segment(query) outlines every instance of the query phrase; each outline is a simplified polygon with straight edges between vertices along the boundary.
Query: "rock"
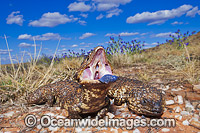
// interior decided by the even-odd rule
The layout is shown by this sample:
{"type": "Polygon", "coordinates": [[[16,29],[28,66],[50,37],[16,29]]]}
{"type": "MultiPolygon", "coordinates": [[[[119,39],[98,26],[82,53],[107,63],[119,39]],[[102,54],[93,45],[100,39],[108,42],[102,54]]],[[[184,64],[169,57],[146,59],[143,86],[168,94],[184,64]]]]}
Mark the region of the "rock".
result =
{"type": "Polygon", "coordinates": [[[166,105],[170,105],[174,104],[174,100],[168,100],[167,102],[166,100],[166,105]]]}
{"type": "Polygon", "coordinates": [[[110,119],[111,117],[111,119],[115,117],[115,115],[109,112],[106,114],[110,119]]]}
{"type": "Polygon", "coordinates": [[[178,91],[183,90],[181,88],[173,89],[175,88],[171,89],[171,91],[178,91]]]}
{"type": "Polygon", "coordinates": [[[200,94],[193,92],[186,92],[186,99],[187,99],[191,101],[199,101],[200,99],[200,94]]]}
{"type": "Polygon", "coordinates": [[[141,117],[140,116],[136,116],[136,119],[141,119],[141,117]]]}
{"type": "Polygon", "coordinates": [[[171,130],[167,128],[163,128],[162,131],[163,132],[169,132],[171,130]]]}
{"type": "Polygon", "coordinates": [[[178,106],[177,106],[174,108],[175,112],[176,113],[180,113],[178,112],[182,111],[180,107],[178,106]]]}
{"type": "Polygon", "coordinates": [[[190,112],[195,110],[193,105],[188,101],[185,102],[185,107],[186,111],[190,112]]]}
{"type": "Polygon", "coordinates": [[[194,86],[193,90],[197,92],[198,93],[200,93],[200,84],[198,85],[194,85],[194,86]]]}
{"type": "Polygon", "coordinates": [[[190,124],[188,120],[186,120],[181,123],[184,125],[189,125],[190,124]]]}
{"type": "Polygon", "coordinates": [[[2,114],[7,117],[11,117],[14,113],[14,111],[12,111],[2,114]]]}
{"type": "Polygon", "coordinates": [[[114,128],[111,128],[110,131],[114,133],[118,133],[118,130],[114,128]]]}
{"type": "Polygon", "coordinates": [[[189,125],[194,127],[200,130],[200,122],[198,121],[192,120],[189,125]]]}
{"type": "Polygon", "coordinates": [[[40,125],[41,124],[37,125],[37,129],[39,129],[39,130],[43,127],[40,125]]]}
{"type": "Polygon", "coordinates": [[[179,96],[174,97],[174,100],[179,104],[183,104],[183,97],[181,95],[177,95],[179,96]]]}
{"type": "Polygon", "coordinates": [[[175,118],[179,120],[182,120],[182,116],[180,115],[175,115],[175,118]]]}
{"type": "Polygon", "coordinates": [[[77,133],[82,132],[82,128],[78,127],[76,128],[75,129],[75,130],[77,133]]]}
{"type": "Polygon", "coordinates": [[[189,112],[185,111],[181,111],[181,115],[189,115],[189,112]]]}
{"type": "Polygon", "coordinates": [[[139,133],[141,132],[137,129],[133,130],[133,133],[139,133]]]}
{"type": "Polygon", "coordinates": [[[54,127],[50,126],[47,128],[51,131],[57,131],[58,129],[58,127],[54,127]]]}
{"type": "Polygon", "coordinates": [[[164,91],[169,89],[169,85],[168,85],[164,88],[161,89],[164,90],[164,91]]]}
{"type": "Polygon", "coordinates": [[[124,118],[126,118],[131,116],[132,115],[126,112],[124,112],[119,115],[122,116],[124,118]]]}

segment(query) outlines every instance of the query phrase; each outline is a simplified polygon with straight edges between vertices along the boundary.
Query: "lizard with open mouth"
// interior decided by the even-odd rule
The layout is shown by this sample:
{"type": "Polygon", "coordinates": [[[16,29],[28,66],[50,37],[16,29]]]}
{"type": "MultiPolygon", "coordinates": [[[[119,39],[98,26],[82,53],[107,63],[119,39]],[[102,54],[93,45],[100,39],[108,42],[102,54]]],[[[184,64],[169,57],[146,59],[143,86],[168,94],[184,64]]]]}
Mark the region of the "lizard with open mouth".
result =
{"type": "Polygon", "coordinates": [[[81,65],[76,74],[75,77],[79,82],[69,80],[61,81],[51,84],[45,85],[39,88],[30,94],[27,98],[28,104],[40,104],[46,102],[49,106],[53,106],[53,102],[55,97],[62,109],[63,108],[69,111],[69,118],[81,118],[81,114],[88,114],[98,112],[96,116],[103,117],[108,110],[107,108],[109,105],[110,101],[107,95],[107,89],[111,82],[115,81],[116,76],[109,76],[112,75],[112,70],[111,66],[106,57],[106,55],[103,47],[96,47],[84,60],[81,65]],[[107,82],[105,83],[100,82],[99,79],[104,78],[108,75],[107,82]]]}
{"type": "Polygon", "coordinates": [[[154,117],[158,117],[162,115],[165,106],[164,101],[164,97],[160,90],[154,87],[149,86],[138,80],[121,77],[114,76],[112,72],[112,68],[108,60],[107,60],[104,48],[99,46],[94,49],[83,61],[75,76],[78,82],[66,80],[43,86],[37,89],[37,90],[30,94],[27,100],[29,104],[38,104],[43,102],[47,102],[51,107],[53,104],[54,97],[58,98],[61,108],[64,108],[68,110],[70,115],[69,117],[72,118],[80,117],[81,114],[85,114],[97,112],[97,116],[102,117],[107,112],[110,101],[107,95],[111,98],[114,98],[115,105],[120,105],[125,102],[128,104],[129,109],[140,115],[144,115],[154,117]]]}

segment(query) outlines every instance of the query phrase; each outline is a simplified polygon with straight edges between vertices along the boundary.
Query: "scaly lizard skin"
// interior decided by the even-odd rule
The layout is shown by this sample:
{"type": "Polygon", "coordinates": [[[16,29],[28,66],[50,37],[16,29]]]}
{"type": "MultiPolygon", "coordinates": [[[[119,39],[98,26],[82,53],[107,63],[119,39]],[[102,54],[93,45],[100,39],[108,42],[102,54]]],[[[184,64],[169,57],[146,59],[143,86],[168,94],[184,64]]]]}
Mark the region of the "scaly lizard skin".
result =
{"type": "Polygon", "coordinates": [[[102,117],[107,111],[107,106],[108,108],[110,102],[108,97],[107,99],[107,89],[109,85],[110,84],[103,83],[99,81],[104,75],[108,74],[112,74],[112,71],[109,63],[107,60],[104,49],[103,47],[98,47],[93,50],[83,62],[80,68],[77,72],[76,77],[79,82],[80,83],[73,81],[69,81],[69,80],[57,82],[53,84],[46,85],[39,88],[30,94],[27,98],[28,105],[29,104],[39,104],[47,102],[51,107],[53,104],[54,99],[56,98],[62,108],[68,110],[69,114],[69,118],[81,118],[81,115],[84,114],[94,113],[98,112],[97,116],[102,117]]]}
{"type": "Polygon", "coordinates": [[[118,79],[109,86],[108,91],[108,96],[113,99],[114,97],[114,104],[116,105],[120,105],[125,102],[127,103],[129,109],[136,113],[136,114],[148,116],[157,117],[161,116],[163,114],[163,110],[165,105],[164,103],[164,99],[163,95],[161,91],[154,87],[151,87],[138,80],[126,78],[124,77],[118,77],[118,79]]]}

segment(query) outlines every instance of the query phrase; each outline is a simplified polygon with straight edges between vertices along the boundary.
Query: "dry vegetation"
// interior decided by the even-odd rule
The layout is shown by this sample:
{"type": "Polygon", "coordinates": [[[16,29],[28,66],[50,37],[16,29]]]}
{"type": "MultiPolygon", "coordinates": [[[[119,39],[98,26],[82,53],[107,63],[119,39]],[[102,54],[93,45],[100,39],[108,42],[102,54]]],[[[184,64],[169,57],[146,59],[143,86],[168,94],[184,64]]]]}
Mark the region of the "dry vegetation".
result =
{"type": "MultiPolygon", "coordinates": [[[[19,62],[16,64],[4,65],[0,65],[0,96],[1,102],[11,101],[17,99],[24,99],[27,92],[34,90],[43,85],[48,83],[52,83],[61,80],[68,79],[72,79],[77,69],[81,64],[83,58],[67,58],[58,63],[54,63],[53,59],[51,63],[52,64],[48,65],[37,64],[39,58],[40,52],[34,56],[30,62],[24,63],[19,62]]],[[[166,65],[174,68],[174,71],[172,71],[172,74],[182,74],[184,78],[188,80],[192,83],[196,83],[199,82],[200,68],[200,32],[190,37],[190,45],[186,48],[179,50],[176,49],[172,46],[168,44],[164,44],[154,48],[149,49],[145,51],[140,54],[135,54],[131,56],[127,55],[119,54],[115,54],[109,58],[110,61],[114,68],[123,67],[127,67],[132,66],[136,63],[142,63],[154,65],[166,65]]],[[[140,77],[148,81],[150,76],[143,72],[139,73],[140,77]]],[[[22,59],[23,62],[23,56],[22,59]]]]}

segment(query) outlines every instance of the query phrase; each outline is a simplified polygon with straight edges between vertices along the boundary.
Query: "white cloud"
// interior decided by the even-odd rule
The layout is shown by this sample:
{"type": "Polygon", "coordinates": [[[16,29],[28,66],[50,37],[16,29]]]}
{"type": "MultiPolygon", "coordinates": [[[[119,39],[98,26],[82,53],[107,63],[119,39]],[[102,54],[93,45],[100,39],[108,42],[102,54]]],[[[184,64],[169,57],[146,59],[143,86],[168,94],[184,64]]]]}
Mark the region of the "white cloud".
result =
{"type": "Polygon", "coordinates": [[[32,39],[32,35],[24,34],[21,35],[20,36],[19,34],[18,39],[27,39],[31,40],[32,39]]]}
{"type": "Polygon", "coordinates": [[[6,19],[8,21],[5,23],[10,24],[14,24],[14,23],[19,25],[22,26],[23,24],[24,18],[23,20],[23,15],[15,15],[20,13],[20,11],[15,11],[17,12],[13,12],[9,15],[8,16],[6,19]]]}
{"type": "Polygon", "coordinates": [[[85,12],[89,11],[92,7],[89,5],[87,5],[83,2],[78,2],[80,3],[75,2],[73,3],[71,3],[68,7],[68,8],[70,12],[73,11],[78,11],[85,12]]]}
{"type": "Polygon", "coordinates": [[[150,13],[152,12],[144,12],[140,14],[141,13],[137,13],[136,15],[128,17],[126,21],[128,23],[138,23],[149,22],[149,25],[156,24],[161,24],[165,22],[169,19],[176,18],[174,17],[179,17],[185,14],[186,13],[188,13],[186,12],[192,8],[192,6],[190,5],[183,5],[175,9],[169,10],[162,10],[154,12],[150,13]]]}
{"type": "Polygon", "coordinates": [[[104,36],[118,36],[118,34],[112,33],[108,33],[104,36]]]}
{"type": "Polygon", "coordinates": [[[92,0],[92,1],[100,3],[111,3],[120,4],[124,5],[131,2],[133,0],[92,0]]]}
{"type": "Polygon", "coordinates": [[[79,18],[74,18],[74,16],[72,15],[68,16],[65,14],[63,14],[63,15],[58,12],[52,12],[54,13],[47,12],[49,13],[44,13],[40,19],[38,20],[33,21],[29,23],[29,26],[40,27],[54,27],[60,24],[64,24],[70,22],[77,21],[78,19],[79,18]]]}
{"type": "Polygon", "coordinates": [[[114,3],[99,3],[97,6],[97,10],[100,11],[105,11],[110,10],[110,9],[119,7],[119,5],[114,3]]]}
{"type": "Polygon", "coordinates": [[[95,20],[99,20],[103,18],[104,16],[105,15],[101,14],[95,18],[97,19],[95,20]]]}
{"type": "Polygon", "coordinates": [[[85,18],[89,17],[88,16],[88,14],[81,13],[80,16],[84,17],[85,18]]]}
{"type": "Polygon", "coordinates": [[[30,44],[24,42],[22,43],[21,43],[17,46],[21,47],[26,48],[33,46],[34,45],[30,44]]]}
{"type": "Polygon", "coordinates": [[[79,46],[75,44],[70,47],[77,47],[79,46]]]}
{"type": "Polygon", "coordinates": [[[44,40],[42,41],[47,40],[53,40],[66,39],[70,39],[68,38],[61,37],[58,33],[45,33],[45,34],[33,36],[32,35],[24,34],[18,36],[18,39],[24,39],[33,40],[33,38],[36,40],[44,40]]]}
{"type": "Polygon", "coordinates": [[[174,21],[174,22],[170,24],[174,25],[179,25],[183,24],[183,22],[174,21]]]}
{"type": "Polygon", "coordinates": [[[160,37],[164,38],[169,37],[170,34],[175,35],[175,33],[170,32],[166,32],[164,33],[159,33],[152,36],[155,37],[160,37]]]}
{"type": "Polygon", "coordinates": [[[149,34],[147,33],[141,33],[143,34],[139,34],[143,36],[149,34]]]}
{"type": "Polygon", "coordinates": [[[200,10],[198,10],[198,6],[195,7],[191,10],[187,12],[186,16],[195,17],[196,14],[198,13],[200,16],[200,10]]]}
{"type": "Polygon", "coordinates": [[[132,36],[140,34],[137,32],[122,32],[118,34],[112,33],[108,33],[104,36],[120,36],[118,35],[123,36],[132,36]]]}
{"type": "Polygon", "coordinates": [[[123,36],[131,36],[138,35],[140,33],[136,32],[123,32],[118,35],[123,36]]]}
{"type": "Polygon", "coordinates": [[[87,23],[87,22],[83,20],[80,20],[77,22],[81,25],[86,25],[87,23]]]}
{"type": "MultiPolygon", "coordinates": [[[[0,49],[0,54],[8,54],[9,51],[6,49],[0,49]]],[[[10,52],[14,50],[10,49],[10,52]]]]}
{"type": "Polygon", "coordinates": [[[91,33],[87,32],[89,33],[84,33],[83,35],[78,38],[80,39],[84,39],[95,35],[97,34],[91,33]]]}
{"type": "Polygon", "coordinates": [[[108,14],[107,13],[106,18],[111,18],[113,15],[118,16],[122,11],[122,10],[117,8],[112,10],[111,10],[107,12],[108,14]]]}

